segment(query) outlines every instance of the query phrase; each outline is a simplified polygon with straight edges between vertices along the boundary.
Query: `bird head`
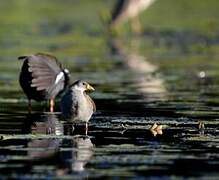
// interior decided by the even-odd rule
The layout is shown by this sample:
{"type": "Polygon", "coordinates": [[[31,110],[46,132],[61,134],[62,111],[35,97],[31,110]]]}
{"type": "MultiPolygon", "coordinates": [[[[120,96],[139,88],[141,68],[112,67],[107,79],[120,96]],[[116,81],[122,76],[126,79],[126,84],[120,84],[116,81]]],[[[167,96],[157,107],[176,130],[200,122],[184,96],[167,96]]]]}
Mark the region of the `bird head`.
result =
{"type": "Polygon", "coordinates": [[[80,80],[76,81],[72,86],[74,88],[83,92],[86,91],[94,91],[95,90],[91,85],[84,81],[80,80]]]}

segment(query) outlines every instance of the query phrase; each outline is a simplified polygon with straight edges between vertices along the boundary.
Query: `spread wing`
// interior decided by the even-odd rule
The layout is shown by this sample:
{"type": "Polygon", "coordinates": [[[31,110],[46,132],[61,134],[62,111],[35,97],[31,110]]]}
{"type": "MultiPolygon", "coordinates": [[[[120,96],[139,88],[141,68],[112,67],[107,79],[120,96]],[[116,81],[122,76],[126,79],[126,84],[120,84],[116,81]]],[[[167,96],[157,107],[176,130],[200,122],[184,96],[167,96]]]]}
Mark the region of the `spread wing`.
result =
{"type": "Polygon", "coordinates": [[[59,91],[63,89],[64,88],[64,84],[65,78],[64,74],[62,71],[61,65],[54,56],[38,53],[38,54],[27,56],[25,57],[28,61],[28,66],[29,66],[28,70],[32,75],[32,80],[31,87],[36,87],[37,91],[45,90],[51,95],[57,95],[59,91]]]}

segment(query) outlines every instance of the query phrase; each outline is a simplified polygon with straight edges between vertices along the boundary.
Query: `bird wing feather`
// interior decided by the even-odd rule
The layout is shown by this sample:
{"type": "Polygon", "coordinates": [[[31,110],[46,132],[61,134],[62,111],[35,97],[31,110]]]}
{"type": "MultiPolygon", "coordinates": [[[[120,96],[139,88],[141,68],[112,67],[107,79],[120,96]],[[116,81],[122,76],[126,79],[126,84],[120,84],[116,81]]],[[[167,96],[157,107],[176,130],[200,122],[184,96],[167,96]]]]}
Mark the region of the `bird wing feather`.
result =
{"type": "MultiPolygon", "coordinates": [[[[28,71],[32,73],[32,77],[33,77],[31,86],[37,88],[37,90],[47,90],[48,92],[54,89],[54,85],[56,81],[56,76],[57,78],[58,74],[62,72],[61,64],[59,63],[55,57],[50,55],[39,53],[37,54],[28,56],[28,63],[29,67],[28,71]]],[[[58,81],[64,81],[64,77],[63,77],[58,81]]]]}

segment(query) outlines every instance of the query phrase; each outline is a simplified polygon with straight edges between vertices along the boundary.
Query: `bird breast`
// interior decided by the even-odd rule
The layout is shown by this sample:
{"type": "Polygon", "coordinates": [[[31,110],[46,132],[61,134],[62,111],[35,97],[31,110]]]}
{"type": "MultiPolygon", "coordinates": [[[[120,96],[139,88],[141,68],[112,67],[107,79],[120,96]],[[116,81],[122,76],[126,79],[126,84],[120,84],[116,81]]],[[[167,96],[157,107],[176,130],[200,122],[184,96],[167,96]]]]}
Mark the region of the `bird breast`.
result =
{"type": "Polygon", "coordinates": [[[84,121],[88,122],[91,117],[93,113],[93,108],[92,104],[88,98],[87,99],[87,95],[80,91],[76,90],[70,90],[72,91],[68,93],[70,94],[66,94],[66,97],[63,97],[63,101],[62,104],[64,104],[62,109],[66,112],[69,117],[70,114],[71,119],[74,120],[80,121],[84,121]],[[67,105],[66,101],[70,102],[69,101],[70,99],[68,98],[71,98],[71,104],[67,105]]]}
{"type": "Polygon", "coordinates": [[[82,98],[78,99],[78,119],[81,120],[88,121],[90,119],[93,112],[93,108],[91,103],[87,97],[82,93],[81,92],[81,97],[82,98]]]}

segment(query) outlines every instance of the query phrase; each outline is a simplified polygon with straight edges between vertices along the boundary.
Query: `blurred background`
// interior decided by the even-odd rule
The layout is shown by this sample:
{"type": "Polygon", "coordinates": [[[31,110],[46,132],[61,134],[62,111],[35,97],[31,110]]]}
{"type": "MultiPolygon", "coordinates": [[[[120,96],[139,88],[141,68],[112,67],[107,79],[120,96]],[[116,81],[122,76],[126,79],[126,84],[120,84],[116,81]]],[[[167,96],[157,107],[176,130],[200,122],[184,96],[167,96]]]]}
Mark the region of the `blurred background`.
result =
{"type": "MultiPolygon", "coordinates": [[[[110,0],[95,0],[91,2],[86,0],[80,0],[51,1],[47,0],[38,2],[27,0],[16,1],[16,0],[0,1],[1,15],[0,42],[1,62],[1,88],[7,88],[7,83],[16,87],[12,88],[17,92],[19,88],[16,81],[21,64],[16,60],[18,56],[38,52],[48,52],[58,57],[62,62],[64,67],[68,67],[73,74],[79,71],[107,71],[113,69],[112,57],[109,56],[109,47],[111,43],[112,37],[121,44],[125,52],[134,51],[146,57],[149,61],[158,66],[164,73],[168,68],[168,73],[177,68],[177,76],[186,69],[191,68],[190,73],[199,73],[199,71],[209,71],[207,67],[211,66],[211,70],[217,67],[217,54],[219,38],[218,31],[218,9],[219,5],[216,0],[209,0],[208,2],[204,0],[180,0],[176,2],[172,0],[155,1],[139,13],[139,19],[141,27],[140,33],[133,32],[132,21],[137,21],[129,17],[129,13],[125,13],[125,19],[129,21],[124,20],[117,24],[115,29],[109,32],[109,24],[111,17],[111,13],[115,11],[115,7],[118,2],[110,0]],[[179,66],[184,66],[181,70],[179,66]]],[[[77,79],[78,75],[73,75],[73,78],[77,79]]],[[[216,72],[205,72],[211,74],[216,72]]],[[[90,81],[97,81],[94,78],[90,81]]],[[[12,93],[10,96],[17,95],[12,93]]]]}
{"type": "Polygon", "coordinates": [[[29,0],[1,0],[0,5],[0,130],[1,137],[0,145],[1,177],[41,177],[45,178],[59,176],[68,178],[109,177],[187,177],[218,178],[219,158],[218,154],[219,142],[218,124],[219,114],[219,21],[219,0],[86,0],[45,0],[41,1],[29,0]],[[49,53],[57,57],[64,67],[70,70],[72,81],[83,79],[93,84],[96,90],[92,95],[97,105],[97,112],[90,121],[89,137],[75,137],[75,133],[71,123],[66,125],[59,116],[60,110],[57,102],[54,117],[47,113],[48,109],[39,103],[34,103],[32,116],[27,114],[27,100],[18,83],[19,73],[23,62],[17,61],[17,56],[33,54],[38,52],[49,53]],[[163,126],[165,131],[152,134],[148,130],[155,122],[163,126]],[[81,172],[75,176],[74,170],[81,172]],[[47,154],[41,152],[50,149],[47,154]],[[80,148],[85,149],[78,154],[80,148]]]}

